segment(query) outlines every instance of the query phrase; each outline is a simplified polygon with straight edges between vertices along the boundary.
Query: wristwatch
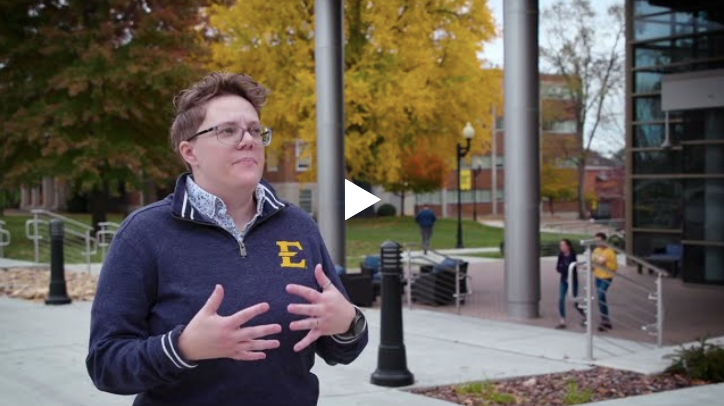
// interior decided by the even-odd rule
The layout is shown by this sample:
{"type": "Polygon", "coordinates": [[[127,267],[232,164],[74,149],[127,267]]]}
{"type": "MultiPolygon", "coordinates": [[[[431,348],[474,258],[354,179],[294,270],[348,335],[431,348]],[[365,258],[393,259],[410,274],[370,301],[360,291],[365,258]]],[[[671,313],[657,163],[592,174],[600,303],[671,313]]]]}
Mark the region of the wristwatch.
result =
{"type": "Polygon", "coordinates": [[[335,340],[341,343],[350,343],[357,340],[364,332],[367,326],[366,319],[363,313],[355,306],[355,315],[353,319],[347,332],[332,336],[335,340]]]}

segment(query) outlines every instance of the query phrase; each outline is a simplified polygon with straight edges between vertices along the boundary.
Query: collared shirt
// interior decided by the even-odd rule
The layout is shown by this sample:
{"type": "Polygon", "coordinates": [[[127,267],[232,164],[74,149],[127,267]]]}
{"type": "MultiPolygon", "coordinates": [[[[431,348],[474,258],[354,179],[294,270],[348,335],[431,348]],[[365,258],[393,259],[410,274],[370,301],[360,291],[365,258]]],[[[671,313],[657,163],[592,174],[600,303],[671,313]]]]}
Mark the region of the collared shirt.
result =
{"type": "Polygon", "coordinates": [[[240,243],[250,228],[262,213],[264,204],[266,197],[261,185],[257,185],[256,192],[257,211],[253,218],[244,226],[243,231],[239,231],[234,220],[228,212],[227,207],[222,199],[206,191],[194,182],[191,176],[188,176],[186,182],[186,190],[191,204],[196,210],[233,235],[240,243]]]}

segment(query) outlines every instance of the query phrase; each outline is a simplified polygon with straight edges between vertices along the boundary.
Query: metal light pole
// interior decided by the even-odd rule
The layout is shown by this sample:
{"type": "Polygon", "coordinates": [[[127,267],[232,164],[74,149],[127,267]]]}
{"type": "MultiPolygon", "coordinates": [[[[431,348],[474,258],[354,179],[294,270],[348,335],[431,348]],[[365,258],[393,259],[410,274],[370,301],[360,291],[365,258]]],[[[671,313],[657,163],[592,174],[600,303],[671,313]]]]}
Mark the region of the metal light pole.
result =
{"type": "Polygon", "coordinates": [[[481,172],[481,167],[477,164],[473,164],[472,173],[472,180],[473,202],[473,215],[474,221],[478,222],[477,221],[477,204],[476,195],[477,191],[476,180],[477,175],[481,172]]]}
{"type": "Polygon", "coordinates": [[[464,248],[462,237],[462,223],[461,212],[462,208],[461,199],[461,184],[460,180],[461,174],[461,160],[466,156],[470,149],[471,139],[474,137],[475,131],[470,122],[468,122],[463,129],[463,136],[466,140],[466,144],[464,148],[458,141],[457,146],[457,213],[458,217],[457,240],[456,248],[464,248]]]}
{"type": "Polygon", "coordinates": [[[491,180],[492,186],[492,215],[496,217],[498,213],[497,206],[497,127],[497,117],[495,107],[494,105],[492,108],[492,143],[492,154],[491,158],[492,172],[491,180]]]}

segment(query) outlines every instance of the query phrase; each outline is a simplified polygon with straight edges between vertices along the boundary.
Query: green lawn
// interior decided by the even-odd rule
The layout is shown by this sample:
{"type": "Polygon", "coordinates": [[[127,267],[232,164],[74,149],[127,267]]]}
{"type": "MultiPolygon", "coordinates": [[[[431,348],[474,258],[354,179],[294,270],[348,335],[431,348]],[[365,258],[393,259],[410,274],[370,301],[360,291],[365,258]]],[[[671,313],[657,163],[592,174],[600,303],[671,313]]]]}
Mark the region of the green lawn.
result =
{"type": "MultiPolygon", "coordinates": [[[[383,217],[367,219],[352,219],[347,221],[347,255],[350,266],[357,263],[361,257],[365,255],[378,253],[382,242],[386,240],[393,240],[402,244],[409,243],[420,244],[420,236],[419,229],[412,217],[383,217]]],[[[33,256],[33,243],[25,238],[24,223],[30,216],[6,216],[0,218],[5,221],[12,236],[12,244],[5,249],[4,256],[9,258],[31,260],[33,256]]],[[[478,247],[498,247],[503,238],[503,229],[484,226],[472,221],[463,221],[463,238],[464,246],[469,248],[478,247]]],[[[456,244],[457,222],[453,219],[439,219],[435,225],[432,240],[432,246],[436,249],[454,248],[456,244]]],[[[564,237],[576,240],[581,239],[581,235],[573,235],[553,233],[541,233],[541,238],[545,241],[554,241],[564,237]]],[[[90,225],[90,214],[70,214],[66,216],[90,225]]],[[[122,222],[122,215],[109,215],[109,221],[122,222]]]]}

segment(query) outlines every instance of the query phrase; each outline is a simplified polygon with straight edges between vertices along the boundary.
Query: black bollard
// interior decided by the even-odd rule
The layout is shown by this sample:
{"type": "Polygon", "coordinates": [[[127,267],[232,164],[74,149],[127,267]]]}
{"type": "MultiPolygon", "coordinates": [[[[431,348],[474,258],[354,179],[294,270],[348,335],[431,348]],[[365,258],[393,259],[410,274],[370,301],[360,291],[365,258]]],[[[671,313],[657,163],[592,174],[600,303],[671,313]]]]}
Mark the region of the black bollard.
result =
{"type": "Polygon", "coordinates": [[[401,294],[402,273],[401,246],[393,241],[385,241],[381,246],[381,255],[380,259],[381,265],[381,337],[378,355],[378,367],[371,377],[371,383],[379,386],[396,387],[414,384],[414,375],[407,369],[406,358],[406,352],[403,337],[402,305],[401,294]]]}
{"type": "Polygon", "coordinates": [[[71,299],[67,294],[66,283],[64,273],[64,253],[63,249],[64,231],[64,225],[62,220],[54,219],[50,221],[51,266],[51,270],[49,292],[45,302],[48,305],[58,305],[71,303],[71,299]]]}

